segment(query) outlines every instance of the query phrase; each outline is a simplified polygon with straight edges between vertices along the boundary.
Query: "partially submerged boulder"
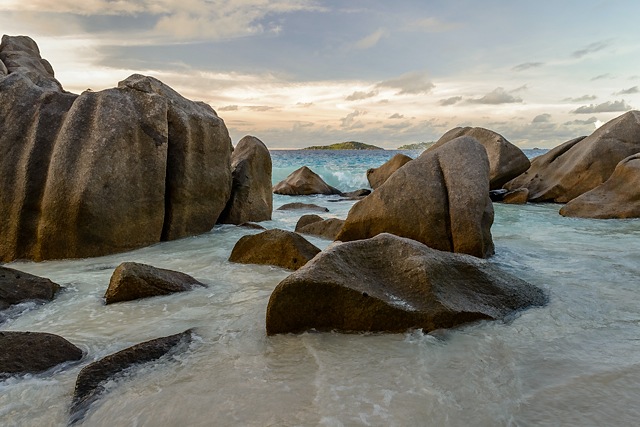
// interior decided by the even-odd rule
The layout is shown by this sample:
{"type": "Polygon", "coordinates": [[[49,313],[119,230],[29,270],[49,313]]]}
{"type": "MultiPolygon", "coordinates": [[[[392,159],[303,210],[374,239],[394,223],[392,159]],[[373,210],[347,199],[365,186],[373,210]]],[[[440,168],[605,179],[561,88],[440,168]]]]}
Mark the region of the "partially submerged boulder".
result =
{"type": "Polygon", "coordinates": [[[376,189],[384,183],[394,172],[405,164],[412,160],[412,158],[404,154],[398,153],[382,165],[376,168],[369,168],[366,173],[367,179],[372,189],[376,189]]]}
{"type": "Polygon", "coordinates": [[[42,372],[63,363],[80,360],[83,355],[83,351],[63,338],[53,334],[37,332],[26,332],[0,331],[0,377],[17,374],[36,373],[42,372]]]}
{"type": "Polygon", "coordinates": [[[501,270],[486,261],[470,256],[434,250],[418,242],[385,233],[371,239],[333,245],[277,285],[269,300],[266,317],[267,335],[283,333],[299,333],[307,330],[357,332],[370,331],[401,332],[418,327],[426,332],[453,327],[473,321],[503,319],[524,308],[546,304],[546,294],[536,287],[501,270]]]}
{"type": "Polygon", "coordinates": [[[568,202],[560,211],[561,215],[569,217],[608,219],[617,218],[640,218],[640,153],[624,158],[617,166],[609,178],[602,184],[568,202]]]}
{"type": "Polygon", "coordinates": [[[13,305],[28,301],[36,301],[41,302],[53,300],[56,293],[60,290],[60,286],[48,279],[26,273],[16,270],[0,266],[0,310],[3,310],[13,305]]]}
{"type": "Polygon", "coordinates": [[[302,215],[299,219],[296,225],[295,230],[297,232],[302,228],[308,225],[316,222],[323,221],[323,218],[318,215],[312,214],[305,214],[307,215],[302,215]]]}
{"type": "Polygon", "coordinates": [[[158,359],[172,351],[177,351],[181,345],[185,347],[192,339],[192,331],[188,330],[181,333],[144,342],[125,349],[90,364],[83,368],[78,375],[75,386],[73,401],[70,411],[71,417],[70,424],[76,423],[82,419],[92,403],[105,391],[105,384],[120,373],[133,366],[158,359]]]}
{"type": "Polygon", "coordinates": [[[526,204],[528,200],[529,194],[529,190],[525,188],[521,188],[509,191],[503,195],[502,202],[506,204],[526,204]]]}
{"type": "Polygon", "coordinates": [[[220,217],[219,222],[227,224],[241,224],[245,222],[270,220],[273,208],[272,177],[272,163],[269,151],[265,144],[257,138],[252,136],[245,136],[238,143],[231,157],[231,162],[233,181],[231,196],[224,211],[220,217]]]}
{"type": "Polygon", "coordinates": [[[288,203],[281,206],[276,210],[286,210],[284,211],[293,210],[303,210],[323,212],[329,212],[328,208],[312,204],[296,202],[288,203]]]}
{"type": "Polygon", "coordinates": [[[355,204],[350,211],[343,228],[335,240],[348,241],[370,238],[380,233],[387,232],[419,241],[433,248],[446,251],[465,253],[480,257],[491,256],[494,251],[490,230],[493,220],[493,207],[489,195],[489,164],[486,151],[475,139],[461,136],[434,150],[427,150],[417,158],[396,171],[387,181],[370,195],[355,204]]]}
{"type": "Polygon", "coordinates": [[[307,222],[310,220],[304,219],[303,215],[296,225],[295,231],[302,234],[312,235],[330,240],[334,240],[342,228],[345,222],[344,220],[335,218],[323,219],[321,217],[319,221],[307,222]]]}
{"type": "Polygon", "coordinates": [[[0,185],[3,189],[0,195],[0,261],[19,259],[37,260],[96,256],[125,251],[155,243],[210,231],[226,204],[231,190],[230,156],[232,148],[226,126],[211,107],[204,103],[187,100],[157,79],[134,74],[120,83],[118,87],[97,92],[86,91],[79,95],[65,92],[53,76],[53,70],[40,57],[35,42],[27,37],[4,37],[0,49],[0,58],[7,67],[8,74],[0,78],[0,185]]]}
{"type": "Polygon", "coordinates": [[[490,189],[499,189],[507,182],[524,172],[529,168],[530,164],[529,160],[522,150],[511,143],[501,135],[493,131],[479,127],[457,127],[447,132],[433,145],[428,150],[436,149],[446,143],[461,136],[468,136],[474,138],[485,147],[489,161],[490,169],[489,175],[490,179],[490,189]]]}
{"type": "Polygon", "coordinates": [[[630,111],[603,125],[588,137],[582,137],[571,140],[534,159],[529,170],[506,184],[505,188],[510,190],[523,187],[529,190],[529,201],[565,203],[597,187],[609,178],[620,161],[640,151],[640,111],[630,111]]]}
{"type": "Polygon", "coordinates": [[[229,261],[238,263],[249,264],[261,264],[277,266],[292,270],[296,270],[304,265],[317,254],[320,250],[297,233],[276,229],[272,229],[253,235],[243,236],[235,245],[230,256],[229,261]]]}
{"type": "Polygon", "coordinates": [[[311,195],[315,194],[332,195],[336,194],[341,195],[342,193],[335,188],[330,186],[318,175],[306,166],[303,166],[290,174],[286,179],[273,186],[273,193],[285,195],[311,195]]]}
{"type": "Polygon", "coordinates": [[[106,305],[107,304],[169,294],[179,292],[187,291],[200,286],[207,286],[188,275],[180,272],[153,267],[149,265],[132,262],[123,262],[114,271],[110,280],[109,286],[104,296],[106,305]]]}

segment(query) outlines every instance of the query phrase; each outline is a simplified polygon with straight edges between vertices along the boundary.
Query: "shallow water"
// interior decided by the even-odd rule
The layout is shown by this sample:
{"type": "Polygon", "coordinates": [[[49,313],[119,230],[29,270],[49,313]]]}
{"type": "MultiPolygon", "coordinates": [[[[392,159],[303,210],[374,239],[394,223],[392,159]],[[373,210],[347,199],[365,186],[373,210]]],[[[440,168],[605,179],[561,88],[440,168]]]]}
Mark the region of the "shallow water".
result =
{"type": "MultiPolygon", "coordinates": [[[[186,352],[145,365],[108,385],[110,390],[94,405],[80,425],[89,426],[381,426],[443,426],[636,425],[640,412],[640,297],[640,220],[591,220],[564,218],[557,214],[559,205],[495,205],[496,217],[492,230],[497,254],[491,261],[513,274],[547,290],[551,301],[547,307],[528,310],[507,322],[483,322],[429,336],[415,330],[402,334],[365,334],[311,333],[266,337],[264,326],[265,310],[271,291],[289,272],[278,268],[227,263],[231,249],[240,236],[257,231],[222,225],[205,234],[121,254],[83,260],[13,263],[8,266],[50,278],[67,288],[54,302],[30,309],[0,326],[4,330],[49,332],[61,335],[88,352],[82,362],[41,374],[16,377],[0,382],[0,426],[65,426],[78,370],[88,363],[139,342],[196,327],[197,338],[186,352]],[[104,306],[102,298],[113,270],[121,261],[138,261],[187,273],[208,284],[208,288],[168,296],[104,306]]],[[[306,163],[343,191],[367,186],[363,172],[391,157],[346,156],[317,158],[295,152],[297,157],[276,152],[274,156],[274,181],[306,163]]],[[[273,207],[295,200],[327,206],[331,211],[327,216],[345,217],[353,202],[330,202],[337,197],[314,196],[297,198],[276,195],[273,207]]],[[[292,230],[301,212],[274,211],[274,219],[262,225],[292,230]]],[[[325,248],[329,241],[311,238],[311,242],[325,248]]]]}

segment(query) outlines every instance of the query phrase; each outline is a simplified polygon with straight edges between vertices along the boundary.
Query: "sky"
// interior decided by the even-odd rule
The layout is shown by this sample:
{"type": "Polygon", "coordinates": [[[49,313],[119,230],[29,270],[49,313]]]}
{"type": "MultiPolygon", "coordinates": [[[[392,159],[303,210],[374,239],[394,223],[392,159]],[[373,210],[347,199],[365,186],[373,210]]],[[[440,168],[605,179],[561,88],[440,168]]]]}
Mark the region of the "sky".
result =
{"type": "Polygon", "coordinates": [[[135,72],[156,77],[190,99],[208,102],[225,122],[235,145],[245,134],[257,136],[270,148],[297,148],[355,140],[390,149],[409,143],[434,141],[451,128],[459,126],[480,126],[496,131],[521,148],[551,148],[580,135],[588,135],[605,122],[640,105],[640,1],[543,0],[145,0],[0,0],[0,27],[5,35],[28,35],[38,43],[42,56],[50,61],[64,89],[77,93],[89,88],[95,91],[111,87],[135,72]]]}

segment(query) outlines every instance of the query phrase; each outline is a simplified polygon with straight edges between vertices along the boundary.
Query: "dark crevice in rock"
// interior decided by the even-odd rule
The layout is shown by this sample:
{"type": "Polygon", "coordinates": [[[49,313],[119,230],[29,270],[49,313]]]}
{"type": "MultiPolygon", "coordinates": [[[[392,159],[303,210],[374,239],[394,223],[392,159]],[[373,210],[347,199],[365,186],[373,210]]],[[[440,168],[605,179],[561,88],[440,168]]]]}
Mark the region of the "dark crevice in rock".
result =
{"type": "Polygon", "coordinates": [[[436,155],[438,166],[437,171],[439,175],[440,180],[443,184],[444,194],[445,196],[443,200],[443,211],[447,213],[444,217],[445,221],[445,225],[444,229],[446,230],[447,241],[449,242],[449,251],[454,251],[455,246],[454,243],[452,228],[452,213],[451,209],[450,200],[449,187],[442,166],[440,157],[436,155]]]}

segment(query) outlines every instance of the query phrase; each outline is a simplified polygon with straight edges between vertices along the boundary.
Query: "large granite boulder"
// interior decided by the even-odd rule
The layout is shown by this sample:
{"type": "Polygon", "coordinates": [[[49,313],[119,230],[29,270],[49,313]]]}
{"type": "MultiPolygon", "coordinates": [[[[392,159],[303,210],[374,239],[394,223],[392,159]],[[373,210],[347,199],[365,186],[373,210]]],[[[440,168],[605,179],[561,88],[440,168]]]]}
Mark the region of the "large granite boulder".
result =
{"type": "Polygon", "coordinates": [[[449,328],[473,321],[502,319],[521,309],[546,304],[547,298],[543,291],[501,270],[486,261],[471,256],[439,251],[412,240],[385,233],[371,239],[333,245],[277,285],[269,300],[266,317],[266,334],[296,333],[311,329],[322,331],[336,330],[349,332],[372,331],[399,332],[420,327],[426,332],[442,328],[449,328]]]}
{"type": "Polygon", "coordinates": [[[0,331],[0,378],[10,375],[42,372],[63,363],[80,360],[83,355],[83,351],[63,338],[54,334],[35,332],[0,331]]]}
{"type": "Polygon", "coordinates": [[[398,169],[408,162],[412,160],[412,158],[399,152],[382,165],[377,168],[369,168],[366,173],[367,179],[372,189],[377,189],[381,185],[398,169]]]}
{"type": "Polygon", "coordinates": [[[490,178],[490,190],[501,188],[504,184],[527,170],[530,165],[530,161],[520,149],[511,143],[501,135],[493,131],[479,127],[458,127],[448,131],[433,145],[427,150],[434,150],[446,143],[461,136],[468,136],[476,139],[485,148],[489,160],[490,170],[489,174],[490,178]]]}
{"type": "Polygon", "coordinates": [[[207,104],[187,100],[155,78],[134,75],[119,83],[118,87],[97,92],[87,91],[79,95],[64,92],[40,57],[34,42],[29,39],[4,36],[0,49],[0,58],[7,67],[9,74],[0,78],[0,186],[4,189],[0,194],[0,261],[19,259],[38,260],[95,256],[124,251],[154,243],[210,231],[226,204],[231,190],[230,158],[232,146],[225,124],[207,104]]]}
{"type": "Polygon", "coordinates": [[[235,245],[230,256],[229,261],[237,263],[250,264],[261,264],[277,266],[292,270],[296,270],[304,265],[317,254],[320,250],[297,233],[276,229],[272,229],[253,235],[243,236],[235,245]]]}
{"type": "Polygon", "coordinates": [[[231,197],[218,222],[236,225],[251,221],[261,221],[270,220],[273,208],[272,177],[272,164],[269,151],[265,144],[257,138],[252,136],[245,136],[238,143],[231,157],[231,162],[233,181],[231,197]]]}
{"type": "Polygon", "coordinates": [[[124,262],[119,265],[112,274],[108,288],[104,296],[106,304],[164,295],[191,290],[196,287],[205,285],[187,274],[170,270],[158,268],[149,265],[132,262],[124,262]]]}
{"type": "Polygon", "coordinates": [[[334,240],[341,230],[344,225],[345,221],[341,219],[335,218],[324,219],[320,217],[319,221],[309,217],[318,217],[315,215],[304,215],[299,220],[295,228],[295,232],[319,237],[330,240],[334,240]]]}
{"type": "Polygon", "coordinates": [[[82,419],[92,403],[96,401],[105,390],[106,383],[123,371],[135,365],[156,360],[171,352],[175,353],[183,349],[191,342],[193,333],[190,329],[181,333],[144,342],[125,349],[90,364],[83,368],[79,373],[76,381],[72,405],[70,409],[70,424],[74,424],[82,419]]]}
{"type": "Polygon", "coordinates": [[[561,215],[569,217],[608,219],[615,218],[640,218],[640,153],[624,158],[617,166],[609,178],[602,184],[568,202],[560,211],[561,215]]]}
{"type": "Polygon", "coordinates": [[[355,204],[350,211],[343,228],[335,240],[348,241],[370,238],[380,233],[387,232],[419,241],[433,248],[445,251],[465,253],[480,257],[486,257],[495,253],[490,230],[493,220],[493,207],[489,195],[489,164],[486,151],[475,139],[468,137],[459,137],[433,150],[424,151],[419,157],[400,168],[381,186],[370,195],[355,204]]]}
{"type": "Polygon", "coordinates": [[[60,286],[48,279],[26,273],[16,270],[0,266],[0,310],[3,310],[13,305],[28,301],[36,301],[41,302],[53,300],[56,293],[60,290],[60,286]]]}
{"type": "Polygon", "coordinates": [[[598,186],[609,178],[620,161],[640,151],[640,111],[630,111],[603,125],[588,137],[582,137],[571,140],[534,159],[529,170],[505,185],[508,190],[524,187],[529,190],[529,201],[565,203],[598,186]]]}
{"type": "Polygon", "coordinates": [[[284,180],[273,186],[273,193],[292,196],[299,195],[311,195],[315,194],[332,195],[336,194],[341,195],[342,193],[334,187],[330,186],[318,175],[306,166],[303,166],[290,174],[284,180]]]}

